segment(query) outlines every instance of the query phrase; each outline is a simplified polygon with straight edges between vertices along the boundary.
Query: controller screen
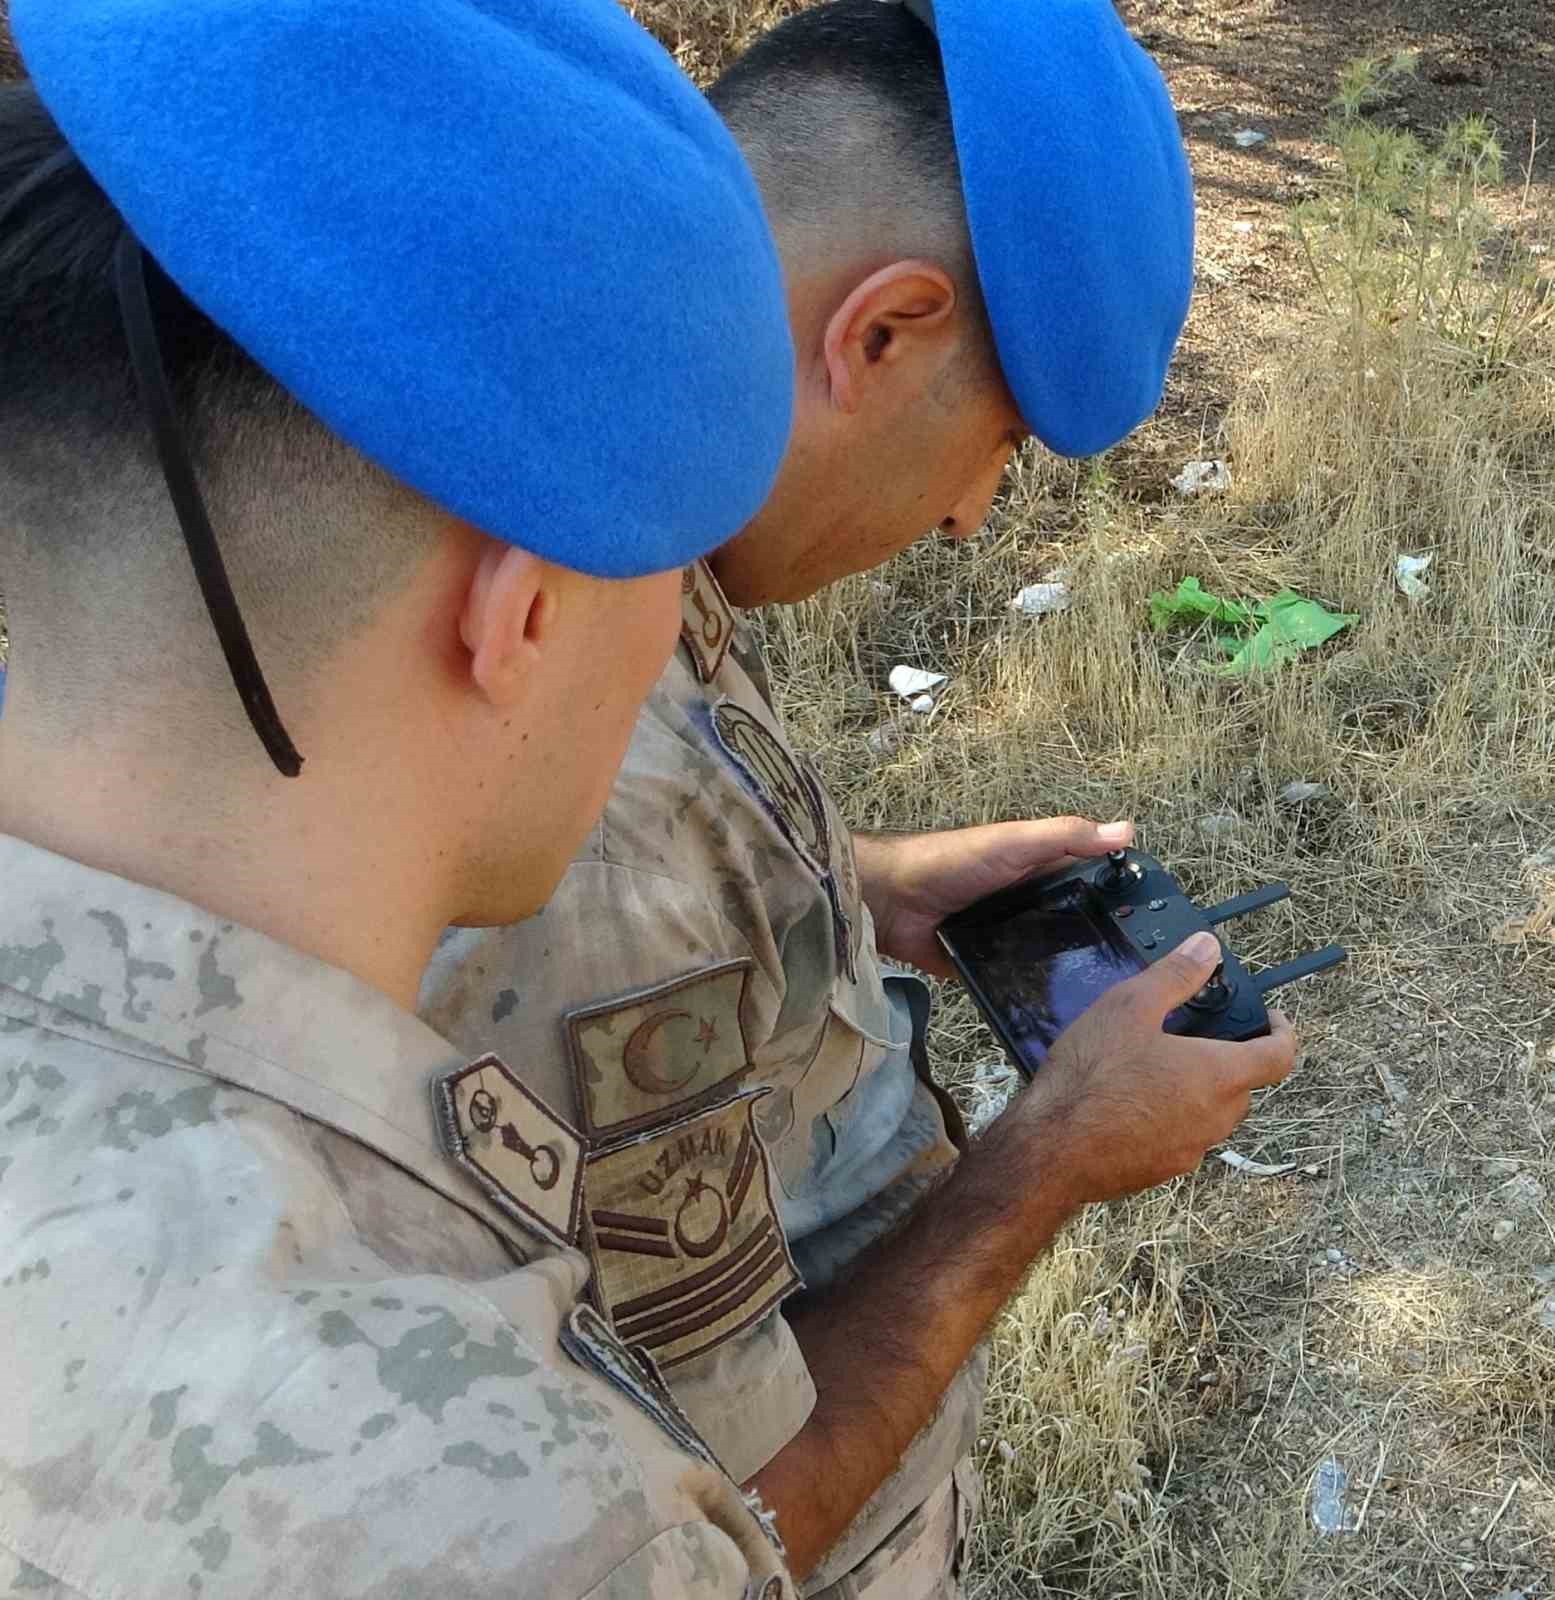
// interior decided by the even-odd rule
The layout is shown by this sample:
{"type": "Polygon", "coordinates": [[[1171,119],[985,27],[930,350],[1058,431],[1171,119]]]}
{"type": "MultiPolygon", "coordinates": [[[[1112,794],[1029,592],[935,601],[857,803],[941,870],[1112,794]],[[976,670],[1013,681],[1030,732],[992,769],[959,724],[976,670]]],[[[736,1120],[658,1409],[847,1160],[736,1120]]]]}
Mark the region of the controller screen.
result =
{"type": "MultiPolygon", "coordinates": [[[[1092,909],[1090,892],[1080,883],[1070,882],[1046,902],[991,920],[957,926],[954,935],[955,948],[981,990],[983,1001],[1004,1030],[1028,1073],[1040,1066],[1058,1036],[1107,990],[1144,969],[1144,960],[1110,926],[1106,914],[1092,909]]],[[[1187,1024],[1187,1017],[1175,1011],[1166,1021],[1166,1030],[1176,1032],[1187,1024]]]]}

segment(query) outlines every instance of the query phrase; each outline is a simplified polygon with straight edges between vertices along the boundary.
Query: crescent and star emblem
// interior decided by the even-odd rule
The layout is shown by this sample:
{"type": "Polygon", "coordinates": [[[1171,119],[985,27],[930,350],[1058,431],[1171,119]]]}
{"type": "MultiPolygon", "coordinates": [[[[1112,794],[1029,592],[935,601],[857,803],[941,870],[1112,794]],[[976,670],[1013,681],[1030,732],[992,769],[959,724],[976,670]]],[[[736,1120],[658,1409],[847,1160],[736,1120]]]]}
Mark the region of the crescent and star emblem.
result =
{"type": "Polygon", "coordinates": [[[690,1021],[691,1013],[683,1010],[667,1010],[650,1015],[634,1029],[623,1048],[622,1063],[626,1076],[639,1089],[648,1094],[667,1095],[682,1089],[697,1073],[697,1065],[693,1060],[679,1077],[667,1078],[655,1071],[650,1052],[651,1044],[660,1029],[672,1020],[681,1019],[690,1021]]]}
{"type": "Polygon", "coordinates": [[[717,1251],[727,1237],[729,1226],[729,1215],[727,1203],[723,1194],[717,1187],[706,1182],[703,1172],[687,1179],[685,1196],[674,1216],[674,1237],[681,1250],[693,1259],[704,1259],[717,1251]],[[704,1195],[710,1195],[716,1203],[717,1220],[712,1230],[702,1238],[692,1238],[686,1230],[687,1210],[694,1207],[701,1211],[700,1202],[704,1195]]]}

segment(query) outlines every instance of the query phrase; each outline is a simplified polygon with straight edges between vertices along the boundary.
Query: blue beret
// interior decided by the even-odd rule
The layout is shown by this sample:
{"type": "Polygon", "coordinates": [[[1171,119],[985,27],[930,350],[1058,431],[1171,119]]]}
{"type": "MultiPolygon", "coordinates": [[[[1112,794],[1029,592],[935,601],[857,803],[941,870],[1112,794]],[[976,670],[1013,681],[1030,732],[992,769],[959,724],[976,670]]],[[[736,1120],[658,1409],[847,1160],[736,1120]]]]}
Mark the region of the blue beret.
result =
{"type": "Polygon", "coordinates": [[[1110,0],[932,0],[914,0],[913,11],[931,14],[940,41],[972,246],[1001,366],[1024,422],[1045,445],[1062,455],[1087,456],[1112,446],[1153,411],[1161,396],[1168,361],[1186,316],[1191,292],[1194,220],[1191,180],[1175,114],[1159,70],[1123,27],[1110,0]]]}
{"type": "Polygon", "coordinates": [[[338,435],[450,513],[551,560],[601,576],[628,576],[680,566],[724,541],[761,506],[787,443],[794,367],[778,261],[749,171],[715,114],[659,47],[610,0],[12,0],[12,28],[37,89],[68,140],[148,251],[190,299],[338,435]]]}

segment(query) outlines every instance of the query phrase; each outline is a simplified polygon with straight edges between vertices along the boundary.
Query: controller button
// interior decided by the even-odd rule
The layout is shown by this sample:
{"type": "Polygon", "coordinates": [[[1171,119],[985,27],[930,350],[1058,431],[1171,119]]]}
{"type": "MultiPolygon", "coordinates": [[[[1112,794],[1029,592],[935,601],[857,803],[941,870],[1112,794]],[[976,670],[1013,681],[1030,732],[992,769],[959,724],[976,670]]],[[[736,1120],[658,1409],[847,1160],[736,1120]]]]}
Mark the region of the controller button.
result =
{"type": "Polygon", "coordinates": [[[1166,908],[1168,902],[1160,898],[1150,900],[1148,907],[1149,910],[1158,912],[1166,908]]]}
{"type": "Polygon", "coordinates": [[[1115,913],[1115,917],[1121,920],[1131,917],[1135,909],[1130,906],[1124,906],[1117,909],[1115,913]]]}

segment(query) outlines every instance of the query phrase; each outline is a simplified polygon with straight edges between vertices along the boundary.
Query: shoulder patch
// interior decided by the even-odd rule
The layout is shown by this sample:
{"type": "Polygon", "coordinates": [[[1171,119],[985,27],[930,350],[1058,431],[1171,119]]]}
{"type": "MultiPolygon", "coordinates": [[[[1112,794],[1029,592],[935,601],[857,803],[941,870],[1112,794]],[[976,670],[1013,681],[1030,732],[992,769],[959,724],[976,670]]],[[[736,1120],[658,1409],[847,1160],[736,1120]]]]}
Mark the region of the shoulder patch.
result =
{"type": "Polygon", "coordinates": [[[630,1134],[726,1093],[751,1064],[741,1016],[753,964],[749,957],[726,962],[657,987],[566,1013],[565,1024],[579,1092],[578,1102],[587,1134],[594,1143],[630,1134]]]}
{"type": "Polygon", "coordinates": [[[719,743],[757,794],[792,844],[817,874],[829,871],[831,832],[826,805],[819,786],[779,736],[759,718],[729,698],[723,698],[713,707],[712,722],[719,743]]]}
{"type": "Polygon", "coordinates": [[[700,681],[705,684],[713,682],[724,662],[735,634],[735,614],[705,562],[699,561],[684,569],[682,581],[682,620],[681,639],[690,653],[700,681]]]}
{"type": "Polygon", "coordinates": [[[585,1183],[588,1247],[594,1267],[593,1294],[622,1342],[642,1348],[667,1369],[720,1344],[757,1320],[802,1283],[773,1203],[768,1157],[752,1116],[759,1093],[742,1096],[589,1156],[585,1183]]]}
{"type": "Polygon", "coordinates": [[[578,1244],[584,1172],[584,1138],[523,1085],[496,1055],[487,1055],[432,1080],[437,1121],[448,1153],[473,1176],[495,1204],[555,1243],[570,1247],[578,1244]]]}

